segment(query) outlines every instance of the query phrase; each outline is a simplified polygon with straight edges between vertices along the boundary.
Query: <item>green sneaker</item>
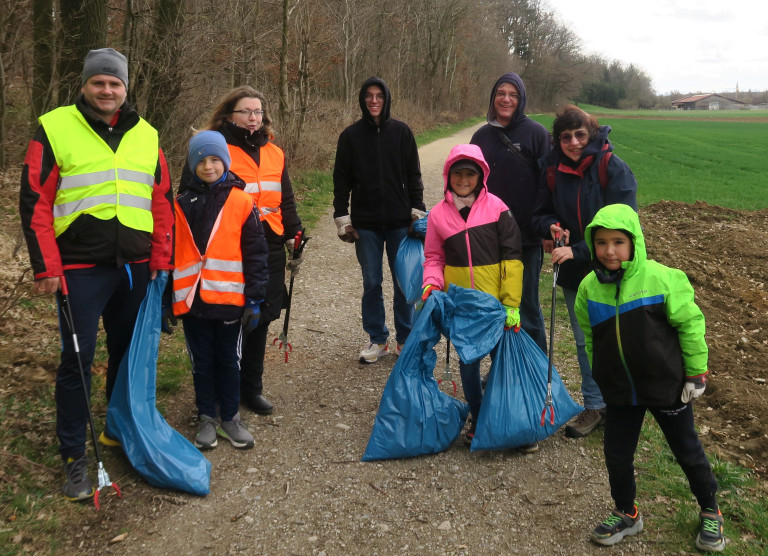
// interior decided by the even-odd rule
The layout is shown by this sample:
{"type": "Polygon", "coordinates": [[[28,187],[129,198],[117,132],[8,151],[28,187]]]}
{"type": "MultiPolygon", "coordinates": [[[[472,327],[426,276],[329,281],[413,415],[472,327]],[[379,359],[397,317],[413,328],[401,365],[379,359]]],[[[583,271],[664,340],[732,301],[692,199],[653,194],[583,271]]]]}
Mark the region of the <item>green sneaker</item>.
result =
{"type": "Polygon", "coordinates": [[[608,546],[616,544],[626,536],[635,535],[643,530],[643,524],[642,517],[639,513],[637,506],[635,505],[635,511],[633,516],[623,513],[616,509],[596,528],[592,532],[590,537],[592,541],[598,544],[608,546]]]}
{"type": "Polygon", "coordinates": [[[92,482],[87,475],[88,458],[84,455],[79,458],[68,458],[65,464],[65,472],[67,479],[66,483],[62,486],[62,492],[67,499],[74,502],[85,501],[93,497],[94,493],[94,488],[92,482]]]}
{"type": "Polygon", "coordinates": [[[698,549],[708,552],[720,552],[724,550],[726,542],[723,533],[723,516],[719,510],[715,511],[709,510],[700,513],[700,524],[698,533],[695,544],[698,549]]]}

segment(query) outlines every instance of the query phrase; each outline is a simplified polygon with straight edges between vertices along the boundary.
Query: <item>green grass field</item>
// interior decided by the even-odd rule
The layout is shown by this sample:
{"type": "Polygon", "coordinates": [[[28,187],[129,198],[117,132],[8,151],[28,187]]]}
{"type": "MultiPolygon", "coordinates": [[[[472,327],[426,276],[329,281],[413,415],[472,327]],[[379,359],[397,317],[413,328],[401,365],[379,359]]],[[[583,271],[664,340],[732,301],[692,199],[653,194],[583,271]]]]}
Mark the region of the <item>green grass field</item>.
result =
{"type": "MultiPolygon", "coordinates": [[[[611,125],[612,131],[609,137],[614,145],[614,153],[627,162],[638,180],[638,203],[644,206],[664,199],[685,202],[705,201],[711,204],[737,209],[760,209],[768,207],[768,196],[764,193],[768,182],[768,173],[763,162],[768,136],[768,123],[755,121],[693,120],[666,120],[612,117],[606,115],[599,118],[601,124],[611,125]]],[[[551,129],[553,115],[535,115],[531,118],[551,129]]]]}

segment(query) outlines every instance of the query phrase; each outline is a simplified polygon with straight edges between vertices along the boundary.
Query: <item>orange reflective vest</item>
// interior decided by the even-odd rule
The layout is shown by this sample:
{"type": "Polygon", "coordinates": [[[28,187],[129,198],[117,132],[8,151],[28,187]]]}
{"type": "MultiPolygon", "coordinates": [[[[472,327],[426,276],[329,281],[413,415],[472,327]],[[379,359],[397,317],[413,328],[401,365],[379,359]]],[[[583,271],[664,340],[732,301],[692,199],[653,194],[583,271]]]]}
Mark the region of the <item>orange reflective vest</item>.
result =
{"type": "Polygon", "coordinates": [[[175,315],[183,315],[191,309],[195,294],[199,286],[201,301],[211,304],[245,306],[245,279],[243,269],[241,246],[241,235],[243,226],[253,210],[254,203],[251,196],[238,189],[233,188],[217,217],[207,244],[205,255],[201,255],[195,244],[191,230],[184,214],[178,202],[173,202],[176,221],[175,268],[173,272],[173,310],[175,315]]]}
{"type": "Polygon", "coordinates": [[[280,206],[282,199],[282,185],[281,181],[285,163],[283,150],[269,142],[260,149],[260,161],[258,165],[242,148],[228,144],[231,160],[230,170],[236,174],[246,182],[245,191],[251,194],[260,214],[260,219],[266,222],[276,234],[283,235],[284,231],[280,206]]]}

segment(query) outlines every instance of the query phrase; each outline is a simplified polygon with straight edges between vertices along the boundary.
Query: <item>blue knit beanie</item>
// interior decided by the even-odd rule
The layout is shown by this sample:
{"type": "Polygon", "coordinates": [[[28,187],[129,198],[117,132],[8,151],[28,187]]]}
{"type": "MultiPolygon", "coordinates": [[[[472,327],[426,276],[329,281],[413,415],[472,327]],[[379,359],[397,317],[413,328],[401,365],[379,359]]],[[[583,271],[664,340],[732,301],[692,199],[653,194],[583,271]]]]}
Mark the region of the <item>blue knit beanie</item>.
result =
{"type": "Polygon", "coordinates": [[[225,175],[228,171],[231,164],[231,159],[226,141],[220,132],[209,130],[205,130],[193,136],[190,140],[188,154],[188,165],[193,174],[195,174],[197,164],[207,156],[216,156],[223,162],[225,169],[225,175]]]}

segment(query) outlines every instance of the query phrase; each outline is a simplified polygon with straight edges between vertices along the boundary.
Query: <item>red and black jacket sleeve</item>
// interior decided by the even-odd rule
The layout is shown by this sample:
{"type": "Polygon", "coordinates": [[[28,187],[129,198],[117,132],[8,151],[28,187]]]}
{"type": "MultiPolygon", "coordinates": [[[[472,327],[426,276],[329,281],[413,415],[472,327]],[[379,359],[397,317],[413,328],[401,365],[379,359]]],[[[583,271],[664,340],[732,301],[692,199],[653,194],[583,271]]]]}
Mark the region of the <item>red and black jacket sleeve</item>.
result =
{"type": "Polygon", "coordinates": [[[28,249],[30,260],[36,280],[63,275],[62,263],[53,225],[53,208],[59,177],[59,168],[55,160],[54,154],[44,129],[41,125],[29,144],[22,171],[19,202],[21,222],[28,249]]]}

